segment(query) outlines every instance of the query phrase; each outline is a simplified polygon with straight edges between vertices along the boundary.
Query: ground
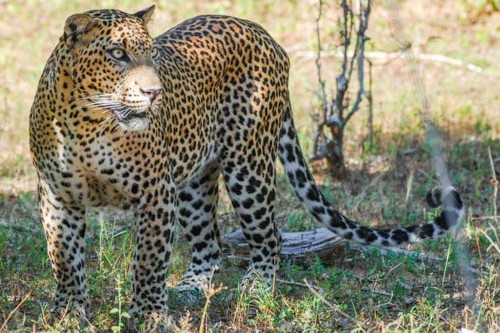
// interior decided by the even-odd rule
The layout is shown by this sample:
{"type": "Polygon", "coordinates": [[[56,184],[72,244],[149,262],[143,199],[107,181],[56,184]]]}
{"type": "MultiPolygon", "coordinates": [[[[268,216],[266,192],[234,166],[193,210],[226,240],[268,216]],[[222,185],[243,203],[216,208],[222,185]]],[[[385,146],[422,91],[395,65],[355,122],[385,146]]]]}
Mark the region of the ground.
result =
{"type": "MultiPolygon", "coordinates": [[[[237,288],[244,271],[238,258],[226,258],[223,263],[223,273],[216,276],[213,289],[193,303],[172,291],[169,307],[181,330],[221,332],[274,331],[288,332],[387,331],[457,331],[463,328],[479,331],[499,331],[500,315],[498,197],[495,191],[492,172],[500,173],[500,133],[498,88],[500,49],[500,15],[488,1],[440,1],[425,1],[416,8],[411,1],[398,1],[400,19],[415,52],[441,55],[478,66],[480,71],[469,70],[466,66],[430,61],[420,61],[434,118],[442,132],[444,157],[453,183],[464,196],[467,210],[459,235],[412,246],[407,250],[426,254],[426,259],[380,252],[376,249],[358,250],[344,245],[328,264],[314,259],[306,267],[283,264],[273,294],[257,289],[251,297],[237,288]],[[468,288],[477,291],[470,296],[468,288]]],[[[147,7],[152,2],[98,1],[77,2],[25,0],[14,2],[0,1],[0,17],[7,18],[0,21],[0,140],[0,331],[58,331],[46,323],[54,284],[37,209],[36,178],[29,156],[27,127],[29,110],[43,65],[62,32],[64,19],[71,14],[95,8],[116,7],[131,12],[147,7]]],[[[351,121],[345,133],[349,175],[341,182],[331,180],[322,163],[313,166],[323,192],[341,211],[368,225],[406,225],[427,219],[436,212],[424,208],[424,192],[437,182],[419,111],[420,104],[408,75],[409,69],[401,58],[391,61],[374,59],[373,76],[374,116],[374,145],[368,148],[366,106],[351,121]]],[[[314,58],[307,55],[315,50],[314,22],[317,8],[316,1],[287,1],[278,7],[272,0],[254,1],[233,0],[208,2],[184,1],[157,2],[156,18],[151,28],[153,36],[186,18],[203,13],[222,13],[251,19],[263,25],[289,53],[292,63],[290,90],[301,142],[307,154],[311,151],[313,126],[310,115],[319,104],[316,92],[318,88],[314,58]]],[[[88,272],[94,324],[106,331],[119,331],[125,322],[130,287],[127,275],[131,251],[130,214],[106,209],[88,211],[88,272]]],[[[284,174],[278,180],[277,222],[283,230],[300,231],[319,227],[294,196],[284,174]]],[[[399,47],[391,33],[390,22],[394,14],[387,5],[376,4],[373,9],[368,35],[372,38],[367,47],[372,52],[395,52],[399,47]]],[[[186,270],[189,251],[179,234],[177,238],[168,284],[173,286],[186,270]]],[[[329,3],[322,22],[323,46],[332,51],[339,39],[335,37],[337,6],[329,3]]],[[[219,224],[224,234],[233,231],[239,226],[226,195],[222,195],[219,212],[219,224]]],[[[332,84],[339,65],[338,58],[325,58],[323,62],[324,77],[332,84]]]]}

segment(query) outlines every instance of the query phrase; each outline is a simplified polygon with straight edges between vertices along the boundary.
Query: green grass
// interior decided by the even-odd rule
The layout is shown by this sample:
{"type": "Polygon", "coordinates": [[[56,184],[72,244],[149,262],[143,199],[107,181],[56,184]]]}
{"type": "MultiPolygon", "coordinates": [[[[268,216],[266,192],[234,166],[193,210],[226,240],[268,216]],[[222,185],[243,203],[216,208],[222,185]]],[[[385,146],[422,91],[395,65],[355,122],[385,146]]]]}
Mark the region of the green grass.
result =
{"type": "MultiPolygon", "coordinates": [[[[223,285],[224,290],[215,290],[208,303],[203,296],[187,304],[184,295],[171,292],[170,311],[179,324],[179,330],[187,332],[199,330],[204,312],[206,317],[206,331],[227,332],[235,328],[244,331],[294,332],[383,331],[456,331],[462,327],[493,330],[498,319],[498,265],[499,253],[495,249],[500,243],[494,219],[476,220],[486,215],[491,207],[491,192],[486,188],[479,194],[474,194],[474,186],[470,186],[471,191],[463,191],[467,202],[475,202],[469,198],[480,194],[479,200],[485,203],[484,211],[476,211],[470,206],[463,227],[463,247],[470,257],[470,266],[480,273],[474,275],[480,288],[475,303],[468,304],[465,293],[465,276],[461,273],[460,260],[463,252],[453,237],[412,246],[410,250],[425,253],[440,260],[421,260],[411,255],[383,254],[377,249],[362,251],[347,246],[334,255],[333,264],[327,265],[315,259],[306,267],[283,263],[273,294],[259,286],[254,287],[251,292],[241,292],[239,282],[245,270],[237,259],[224,258],[222,272],[215,277],[214,286],[223,285]],[[315,294],[307,287],[306,283],[313,287],[315,294]]],[[[1,208],[12,225],[0,227],[0,253],[4,254],[0,263],[0,306],[3,318],[13,311],[14,315],[8,321],[9,330],[34,327],[57,331],[59,326],[47,326],[48,310],[45,304],[50,301],[54,283],[45,249],[43,233],[35,210],[38,202],[31,191],[9,199],[9,207],[3,200],[1,208]],[[14,311],[25,295],[30,296],[14,311]]],[[[128,274],[133,244],[129,227],[132,222],[130,215],[109,211],[92,210],[88,214],[88,281],[92,302],[92,322],[102,330],[117,332],[121,330],[127,318],[127,306],[131,291],[128,274]]],[[[359,220],[375,225],[374,220],[380,218],[380,225],[408,225],[431,217],[434,212],[422,213],[419,197],[427,182],[426,176],[414,176],[410,193],[411,200],[403,206],[407,181],[393,177],[399,171],[392,169],[382,178],[379,185],[366,192],[356,211],[349,212],[349,203],[358,202],[358,189],[367,187],[370,181],[369,177],[359,177],[357,181],[322,189],[337,200],[347,213],[351,213],[359,220]]],[[[303,226],[311,218],[297,207],[297,201],[289,199],[289,186],[280,175],[278,184],[283,187],[276,206],[294,212],[277,216],[280,227],[286,230],[300,230],[313,228],[314,224],[303,226]]],[[[176,241],[168,285],[178,282],[188,266],[189,250],[183,241],[176,241]]],[[[234,215],[230,214],[219,221],[227,231],[238,226],[234,215]]],[[[460,170],[473,151],[462,146],[461,159],[453,164],[460,170]]],[[[421,156],[413,158],[425,169],[431,164],[421,156]]],[[[489,169],[483,168],[478,172],[483,179],[488,177],[489,169]]],[[[223,204],[228,200],[223,195],[221,202],[223,211],[229,208],[223,204]]],[[[470,184],[476,179],[467,179],[470,184]]]]}
{"type": "MultiPolygon", "coordinates": [[[[400,3],[400,13],[408,34],[425,53],[439,53],[481,66],[484,70],[479,74],[437,63],[425,63],[426,88],[433,106],[433,117],[443,132],[445,158],[454,184],[459,188],[468,206],[459,243],[454,237],[412,246],[410,250],[425,253],[441,260],[421,260],[412,255],[383,254],[377,249],[361,251],[347,245],[334,254],[331,266],[314,259],[307,267],[283,263],[273,294],[258,285],[249,293],[241,290],[238,284],[246,269],[237,258],[225,258],[209,295],[188,303],[184,295],[171,292],[169,302],[171,312],[181,332],[207,331],[216,332],[247,331],[282,332],[398,332],[402,331],[455,332],[465,328],[481,331],[499,331],[499,220],[493,218],[494,197],[487,148],[497,160],[500,153],[497,86],[499,53],[498,13],[483,11],[481,2],[463,0],[458,9],[449,1],[438,7],[432,0],[417,8],[410,2],[400,3]],[[478,286],[474,303],[467,300],[466,285],[472,282],[478,286]],[[461,272],[464,259],[474,270],[473,274],[461,272]]],[[[149,6],[151,2],[117,1],[52,1],[42,10],[38,1],[25,0],[0,4],[0,15],[14,19],[0,21],[0,194],[0,327],[6,322],[6,331],[60,331],[60,326],[47,324],[55,283],[46,252],[45,237],[39,220],[35,172],[30,162],[27,131],[29,110],[44,63],[61,34],[65,18],[71,14],[95,8],[112,7],[133,11],[149,6]]],[[[341,183],[330,181],[322,163],[314,164],[315,175],[325,196],[340,210],[366,225],[381,226],[408,225],[429,219],[435,212],[424,208],[423,195],[436,181],[419,114],[419,102],[412,92],[404,62],[399,60],[374,66],[374,145],[366,149],[366,115],[362,109],[351,121],[346,130],[346,153],[350,175],[341,183]]],[[[313,60],[295,56],[295,50],[314,50],[315,4],[305,1],[286,1],[278,6],[272,1],[208,1],[155,1],[158,6],[151,34],[156,35],[186,18],[203,13],[230,14],[259,22],[289,51],[292,62],[290,90],[299,136],[306,154],[311,151],[312,124],[309,115],[318,104],[314,91],[318,88],[313,60]]],[[[107,209],[88,211],[87,279],[92,301],[92,321],[101,331],[118,332],[125,326],[131,289],[128,274],[132,249],[131,216],[107,209]]],[[[289,231],[309,230],[320,226],[304,209],[294,194],[284,175],[280,173],[277,180],[279,197],[276,206],[276,218],[280,228],[289,231]]],[[[377,4],[370,22],[371,50],[391,52],[396,46],[387,23],[388,8],[377,4]]],[[[169,272],[169,287],[179,281],[187,268],[190,249],[178,234],[169,272]]],[[[222,233],[230,232],[238,228],[237,218],[223,189],[218,214],[222,233]]],[[[323,44],[328,49],[334,49],[335,7],[330,4],[325,14],[323,44]]],[[[323,69],[331,87],[339,59],[324,59],[323,69]]]]}

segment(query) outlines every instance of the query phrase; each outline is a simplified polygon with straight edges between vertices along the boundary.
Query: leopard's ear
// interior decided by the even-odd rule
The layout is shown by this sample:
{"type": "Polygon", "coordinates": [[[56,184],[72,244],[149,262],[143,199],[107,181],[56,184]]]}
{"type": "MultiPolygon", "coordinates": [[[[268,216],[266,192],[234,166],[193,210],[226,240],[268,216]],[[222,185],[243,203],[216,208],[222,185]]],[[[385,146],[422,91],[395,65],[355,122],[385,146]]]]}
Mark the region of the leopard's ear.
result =
{"type": "Polygon", "coordinates": [[[144,23],[144,25],[147,25],[151,18],[153,14],[155,9],[155,5],[153,5],[143,10],[137,12],[133,15],[141,19],[144,23]]]}
{"type": "Polygon", "coordinates": [[[96,26],[96,22],[87,14],[76,14],[69,17],[66,21],[64,29],[64,34],[62,40],[71,48],[77,45],[84,45],[92,40],[92,35],[91,30],[96,26]]]}

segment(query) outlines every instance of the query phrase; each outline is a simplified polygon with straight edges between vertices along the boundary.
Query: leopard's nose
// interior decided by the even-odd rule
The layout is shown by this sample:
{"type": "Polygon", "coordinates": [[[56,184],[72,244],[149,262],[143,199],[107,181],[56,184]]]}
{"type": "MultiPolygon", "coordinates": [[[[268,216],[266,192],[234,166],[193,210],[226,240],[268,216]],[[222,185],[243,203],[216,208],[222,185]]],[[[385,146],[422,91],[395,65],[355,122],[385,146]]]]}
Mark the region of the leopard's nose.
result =
{"type": "Polygon", "coordinates": [[[161,92],[161,88],[150,88],[146,89],[140,88],[140,92],[149,98],[151,103],[154,101],[161,92]]]}

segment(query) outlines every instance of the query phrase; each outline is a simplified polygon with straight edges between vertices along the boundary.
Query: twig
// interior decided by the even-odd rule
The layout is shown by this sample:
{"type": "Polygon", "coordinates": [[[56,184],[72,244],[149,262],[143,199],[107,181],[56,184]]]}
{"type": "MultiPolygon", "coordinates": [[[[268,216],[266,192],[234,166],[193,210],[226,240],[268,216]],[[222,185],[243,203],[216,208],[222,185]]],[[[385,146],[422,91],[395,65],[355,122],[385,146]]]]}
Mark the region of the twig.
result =
{"type": "MultiPolygon", "coordinates": [[[[336,112],[336,117],[341,126],[343,126],[343,115],[345,95],[348,89],[349,82],[352,71],[352,66],[348,69],[349,49],[351,41],[353,22],[353,16],[352,11],[348,5],[346,0],[341,1],[342,11],[342,23],[341,34],[343,38],[343,46],[341,54],[342,60],[341,73],[336,78],[336,91],[337,93],[332,104],[335,106],[330,112],[328,118],[333,118],[336,112]]],[[[356,48],[351,59],[351,66],[357,54],[356,48]]]]}
{"type": "MultiPolygon", "coordinates": [[[[456,59],[440,54],[416,53],[413,55],[417,60],[437,63],[441,63],[453,66],[460,67],[472,72],[478,73],[482,73],[483,69],[479,66],[456,59]]],[[[390,62],[402,57],[402,53],[398,52],[388,52],[372,51],[370,52],[365,52],[365,58],[371,61],[378,59],[384,62],[390,62]]],[[[311,59],[317,57],[317,53],[309,51],[296,51],[291,53],[294,57],[306,59],[311,59]]],[[[331,57],[338,58],[343,58],[344,54],[339,51],[321,51],[321,58],[327,58],[331,57]]],[[[347,55],[350,59],[355,55],[353,51],[349,51],[347,55]]]]}
{"type": "MultiPolygon", "coordinates": [[[[366,7],[363,8],[361,0],[360,3],[360,21],[358,30],[357,34],[356,45],[354,53],[352,60],[357,59],[358,65],[357,71],[358,75],[358,90],[355,101],[352,106],[350,111],[345,118],[344,123],[347,123],[349,120],[359,109],[360,104],[362,100],[366,95],[364,87],[364,73],[365,51],[365,43],[369,39],[365,34],[368,27],[370,11],[371,11],[371,1],[368,1],[366,7]],[[356,51],[360,52],[359,53],[356,58],[356,51]]],[[[351,71],[353,66],[351,64],[351,71]]]]}
{"type": "Polygon", "coordinates": [[[354,323],[357,323],[358,321],[343,311],[336,305],[332,304],[325,299],[323,295],[319,293],[319,292],[315,289],[319,287],[314,287],[309,284],[306,278],[304,278],[304,282],[305,284],[312,293],[316,296],[325,304],[333,310],[337,312],[354,323]]]}
{"type": "Polygon", "coordinates": [[[435,181],[436,179],[436,177],[431,175],[427,172],[422,169],[417,169],[417,171],[423,175],[429,180],[435,181]]]}
{"type": "Polygon", "coordinates": [[[208,320],[208,309],[211,303],[211,298],[222,291],[227,288],[221,284],[217,287],[213,287],[213,277],[215,273],[215,269],[212,268],[209,277],[208,285],[202,289],[206,299],[204,307],[202,312],[202,316],[200,321],[200,325],[198,331],[200,333],[204,333],[207,331],[206,327],[208,320]]]}
{"type": "Polygon", "coordinates": [[[373,179],[371,181],[368,185],[364,187],[362,191],[356,198],[355,202],[353,206],[352,211],[356,212],[358,208],[359,205],[364,198],[367,192],[367,190],[374,186],[385,174],[383,173],[381,173],[378,175],[373,179]]]}
{"type": "Polygon", "coordinates": [[[322,154],[318,151],[319,149],[319,144],[320,138],[323,142],[325,136],[323,130],[326,123],[328,110],[328,97],[326,91],[325,82],[322,77],[321,66],[321,55],[322,49],[320,31],[320,22],[322,15],[323,2],[320,0],[319,1],[318,15],[316,21],[316,35],[318,47],[317,54],[315,61],[317,71],[318,81],[320,87],[320,91],[318,94],[320,98],[321,104],[321,108],[322,118],[318,125],[315,129],[314,137],[313,152],[313,157],[318,158],[322,154]]]}
{"type": "MultiPolygon", "coordinates": [[[[483,235],[484,236],[488,239],[491,245],[490,246],[494,247],[499,254],[500,254],[500,249],[499,247],[491,238],[485,231],[481,230],[480,231],[483,235]]],[[[495,230],[491,225],[490,223],[492,230],[495,230]]]]}
{"type": "Polygon", "coordinates": [[[313,286],[296,282],[292,281],[283,280],[281,279],[277,279],[277,282],[282,284],[294,286],[306,288],[317,288],[321,291],[322,290],[318,287],[313,286]]]}
{"type": "Polygon", "coordinates": [[[16,306],[9,314],[5,320],[0,328],[0,332],[3,332],[5,328],[6,328],[8,323],[11,318],[20,307],[26,302],[36,288],[37,286],[37,284],[35,284],[22,299],[16,306]]]}
{"type": "Polygon", "coordinates": [[[372,68],[373,66],[372,61],[367,58],[365,58],[368,64],[368,81],[369,79],[368,86],[368,92],[366,97],[368,102],[368,121],[367,119],[368,137],[370,151],[373,147],[373,95],[372,90],[373,92],[372,85],[373,82],[372,77],[372,68]]]}
{"type": "Polygon", "coordinates": [[[398,248],[382,248],[370,246],[366,246],[355,243],[349,243],[349,247],[356,250],[365,251],[376,249],[379,251],[382,256],[387,256],[392,253],[401,254],[407,256],[415,257],[417,260],[426,261],[433,261],[440,262],[444,259],[427,254],[411,251],[405,250],[398,248]]]}
{"type": "Polygon", "coordinates": [[[492,176],[490,183],[493,187],[493,213],[495,220],[497,217],[497,206],[496,204],[497,200],[497,196],[499,181],[498,181],[490,148],[488,145],[488,154],[490,165],[492,176]]]}
{"type": "Polygon", "coordinates": [[[492,216],[487,216],[471,217],[472,221],[481,221],[485,220],[498,219],[498,216],[490,215],[492,216]]]}
{"type": "MultiPolygon", "coordinates": [[[[316,21],[316,36],[318,45],[317,56],[315,60],[316,67],[317,71],[318,81],[320,88],[322,108],[326,110],[328,108],[327,95],[325,85],[325,81],[322,77],[321,66],[321,57],[322,47],[320,33],[320,20],[321,22],[323,4],[322,0],[319,0],[319,4],[318,15],[316,21]]],[[[324,112],[324,117],[323,122],[326,122],[326,112],[324,112]]]]}
{"type": "Polygon", "coordinates": [[[387,292],[382,290],[378,290],[369,288],[367,288],[363,290],[365,290],[371,292],[371,293],[380,295],[385,296],[392,298],[393,296],[393,294],[387,292]]]}
{"type": "Polygon", "coordinates": [[[444,288],[444,284],[447,271],[449,262],[449,260],[451,253],[451,247],[452,243],[450,242],[448,246],[447,255],[446,254],[446,259],[443,272],[441,283],[441,288],[444,288]]]}
{"type": "Polygon", "coordinates": [[[6,221],[7,220],[0,219],[0,226],[2,227],[11,228],[15,230],[20,231],[34,233],[39,233],[40,231],[41,230],[32,227],[22,226],[24,225],[13,224],[6,221]]]}
{"type": "Polygon", "coordinates": [[[386,271],[388,272],[384,274],[387,276],[388,276],[399,267],[403,264],[401,262],[399,263],[391,268],[390,267],[389,271],[386,271]]]}
{"type": "Polygon", "coordinates": [[[406,187],[407,189],[405,197],[405,205],[407,205],[410,197],[412,185],[413,184],[414,170],[411,170],[407,181],[407,185],[406,187]]]}

